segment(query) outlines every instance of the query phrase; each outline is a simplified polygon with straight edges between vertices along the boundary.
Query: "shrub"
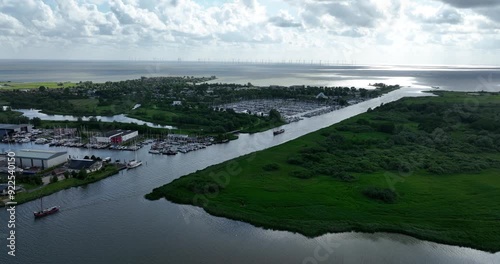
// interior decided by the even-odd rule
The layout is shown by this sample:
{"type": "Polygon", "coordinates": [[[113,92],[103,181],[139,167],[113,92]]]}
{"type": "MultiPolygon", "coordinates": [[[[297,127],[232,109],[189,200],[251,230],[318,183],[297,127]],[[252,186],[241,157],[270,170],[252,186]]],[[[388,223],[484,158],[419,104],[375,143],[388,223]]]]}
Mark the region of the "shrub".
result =
{"type": "Polygon", "coordinates": [[[199,178],[198,179],[194,179],[186,185],[191,192],[199,194],[204,194],[206,195],[211,194],[215,194],[217,193],[224,188],[221,184],[219,184],[216,182],[209,179],[205,179],[199,178]]]}
{"type": "Polygon", "coordinates": [[[311,171],[303,170],[295,170],[297,171],[292,171],[290,174],[291,176],[296,177],[302,179],[309,179],[313,177],[313,173],[311,171]]]}
{"type": "Polygon", "coordinates": [[[339,178],[339,179],[344,182],[354,182],[356,179],[357,178],[349,174],[345,174],[343,175],[339,178]]]}
{"type": "Polygon", "coordinates": [[[340,170],[332,173],[331,176],[342,181],[347,182],[352,182],[356,180],[356,178],[348,173],[342,170],[340,170]]]}
{"type": "Polygon", "coordinates": [[[367,120],[363,118],[359,119],[356,121],[357,124],[362,125],[370,125],[370,122],[367,120]]]}
{"type": "Polygon", "coordinates": [[[59,180],[58,179],[57,175],[53,175],[51,178],[50,183],[55,183],[59,180]]]}
{"type": "Polygon", "coordinates": [[[395,202],[397,198],[397,194],[393,191],[387,188],[369,187],[364,190],[363,193],[365,196],[371,199],[381,201],[385,203],[393,203],[395,202]]]}
{"type": "Polygon", "coordinates": [[[315,163],[319,163],[322,159],[322,156],[319,154],[307,153],[303,153],[305,154],[301,154],[302,160],[306,161],[310,161],[315,163]]]}
{"type": "Polygon", "coordinates": [[[83,180],[88,176],[87,171],[84,169],[82,169],[82,171],[81,169],[77,175],[77,178],[83,180]]]}
{"type": "Polygon", "coordinates": [[[384,133],[391,134],[393,134],[395,130],[395,125],[392,123],[383,123],[379,125],[378,124],[377,131],[384,133]]]}
{"type": "Polygon", "coordinates": [[[300,153],[309,154],[315,154],[323,152],[326,152],[327,150],[326,148],[319,146],[312,146],[314,147],[309,147],[303,148],[299,151],[300,153]]]}
{"type": "Polygon", "coordinates": [[[325,164],[319,164],[319,165],[314,167],[314,169],[313,169],[316,174],[329,175],[333,174],[335,171],[335,167],[331,165],[325,164]]]}
{"type": "Polygon", "coordinates": [[[302,165],[304,162],[301,158],[300,156],[292,156],[287,159],[287,163],[291,164],[292,165],[302,165]]]}
{"type": "Polygon", "coordinates": [[[263,166],[263,170],[266,171],[274,171],[279,170],[280,167],[279,164],[275,163],[269,163],[271,164],[267,164],[263,166]]]}
{"type": "Polygon", "coordinates": [[[322,131],[320,134],[325,137],[329,137],[331,134],[331,132],[329,131],[322,131]]]}

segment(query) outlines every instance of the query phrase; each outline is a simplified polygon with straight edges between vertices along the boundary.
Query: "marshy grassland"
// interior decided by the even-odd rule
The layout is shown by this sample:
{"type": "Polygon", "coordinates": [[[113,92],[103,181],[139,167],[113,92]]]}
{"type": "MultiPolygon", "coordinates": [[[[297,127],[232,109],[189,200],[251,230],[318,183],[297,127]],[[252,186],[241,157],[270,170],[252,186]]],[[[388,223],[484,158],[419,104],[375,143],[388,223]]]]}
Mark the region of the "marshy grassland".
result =
{"type": "Polygon", "coordinates": [[[400,233],[436,242],[465,246],[492,252],[500,251],[500,95],[489,93],[472,94],[449,92],[437,92],[435,97],[407,98],[382,106],[334,125],[278,146],[231,160],[182,177],[154,190],[145,197],[151,200],[165,198],[172,202],[200,206],[210,214],[247,222],[260,227],[297,232],[311,237],[330,232],[343,232],[347,231],[400,233]]]}

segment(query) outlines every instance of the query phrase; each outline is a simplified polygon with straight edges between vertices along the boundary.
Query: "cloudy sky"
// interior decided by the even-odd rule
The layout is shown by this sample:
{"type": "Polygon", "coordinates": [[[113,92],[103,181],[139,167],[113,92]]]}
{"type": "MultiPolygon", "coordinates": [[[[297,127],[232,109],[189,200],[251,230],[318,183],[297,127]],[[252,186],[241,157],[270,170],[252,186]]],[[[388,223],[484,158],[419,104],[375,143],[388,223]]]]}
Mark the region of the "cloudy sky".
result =
{"type": "Polygon", "coordinates": [[[191,60],[292,61],[303,60],[307,61],[352,62],[363,64],[471,64],[499,65],[500,58],[500,0],[264,0],[28,0],[0,0],[0,59],[92,59],[191,60]]]}

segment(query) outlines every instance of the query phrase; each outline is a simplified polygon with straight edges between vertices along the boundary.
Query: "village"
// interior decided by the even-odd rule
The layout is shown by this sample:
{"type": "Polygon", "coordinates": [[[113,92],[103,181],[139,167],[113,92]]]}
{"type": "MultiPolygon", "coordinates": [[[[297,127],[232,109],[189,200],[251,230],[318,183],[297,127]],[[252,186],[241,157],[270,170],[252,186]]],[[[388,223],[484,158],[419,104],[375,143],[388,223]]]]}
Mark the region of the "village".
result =
{"type": "MultiPolygon", "coordinates": [[[[135,130],[115,130],[103,132],[79,131],[75,128],[36,129],[31,125],[25,124],[18,125],[10,124],[0,124],[0,136],[2,140],[2,145],[0,157],[0,174],[7,174],[12,168],[7,161],[7,154],[12,152],[12,146],[21,145],[22,149],[16,148],[15,152],[15,173],[20,175],[21,184],[16,185],[16,192],[31,191],[24,188],[23,186],[37,187],[34,190],[46,185],[71,178],[77,178],[83,180],[88,176],[103,170],[108,166],[119,171],[125,169],[132,169],[143,164],[138,158],[134,160],[116,160],[111,157],[100,157],[92,155],[77,157],[69,155],[67,148],[79,148],[91,150],[136,151],[143,147],[150,146],[148,153],[162,155],[174,155],[203,149],[219,142],[210,136],[191,136],[184,134],[168,134],[156,137],[141,135],[135,130]],[[44,145],[45,149],[39,149],[44,145]]],[[[7,197],[8,189],[8,184],[0,184],[0,200],[7,197]]]]}

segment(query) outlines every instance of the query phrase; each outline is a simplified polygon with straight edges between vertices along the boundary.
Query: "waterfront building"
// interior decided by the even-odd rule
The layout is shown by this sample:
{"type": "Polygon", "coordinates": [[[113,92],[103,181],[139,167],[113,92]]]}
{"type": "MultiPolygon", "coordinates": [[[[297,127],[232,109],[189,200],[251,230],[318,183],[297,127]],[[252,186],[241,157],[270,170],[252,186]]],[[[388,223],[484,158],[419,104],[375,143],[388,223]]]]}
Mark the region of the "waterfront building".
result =
{"type": "Polygon", "coordinates": [[[42,169],[42,170],[62,164],[66,162],[68,157],[67,151],[56,151],[44,150],[26,149],[16,151],[15,161],[17,166],[21,168],[32,167],[37,167],[42,169]]]}
{"type": "Polygon", "coordinates": [[[94,138],[96,143],[103,143],[120,144],[128,141],[137,137],[138,135],[138,131],[126,130],[113,130],[115,131],[110,131],[101,136],[97,136],[94,138]]]}
{"type": "Polygon", "coordinates": [[[26,124],[18,124],[20,125],[12,124],[0,124],[0,137],[5,137],[3,136],[8,135],[10,136],[14,134],[24,132],[28,133],[32,131],[33,127],[32,125],[26,124]]]}
{"type": "Polygon", "coordinates": [[[89,173],[97,171],[102,168],[103,164],[101,161],[94,160],[90,159],[70,159],[68,163],[68,172],[74,172],[78,173],[82,170],[85,169],[87,173],[89,173]]]}

